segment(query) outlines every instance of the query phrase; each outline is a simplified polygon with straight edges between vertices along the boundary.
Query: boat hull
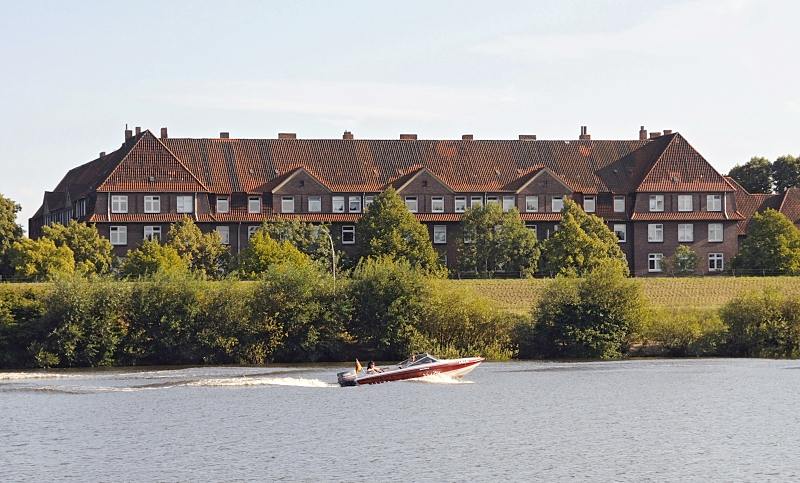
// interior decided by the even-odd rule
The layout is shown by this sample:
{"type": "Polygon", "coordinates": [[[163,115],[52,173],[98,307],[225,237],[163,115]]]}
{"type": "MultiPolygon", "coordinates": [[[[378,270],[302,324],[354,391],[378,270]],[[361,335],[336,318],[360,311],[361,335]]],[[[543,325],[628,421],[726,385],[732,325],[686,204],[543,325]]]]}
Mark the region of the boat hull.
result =
{"type": "Polygon", "coordinates": [[[381,373],[356,376],[352,372],[348,374],[343,373],[339,375],[339,383],[343,386],[368,385],[419,378],[431,375],[440,374],[446,375],[450,377],[460,378],[474,370],[484,359],[479,357],[466,358],[436,361],[435,363],[392,370],[387,370],[381,373]]]}

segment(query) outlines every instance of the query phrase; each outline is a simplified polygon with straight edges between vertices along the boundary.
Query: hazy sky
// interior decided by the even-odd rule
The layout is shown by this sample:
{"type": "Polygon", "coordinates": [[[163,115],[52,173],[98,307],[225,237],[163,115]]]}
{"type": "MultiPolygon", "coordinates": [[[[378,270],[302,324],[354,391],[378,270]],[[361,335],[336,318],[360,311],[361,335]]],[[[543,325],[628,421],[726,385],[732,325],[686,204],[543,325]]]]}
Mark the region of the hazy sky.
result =
{"type": "Polygon", "coordinates": [[[421,138],[457,138],[463,133],[474,133],[477,139],[511,139],[524,132],[551,139],[576,139],[581,125],[587,125],[594,139],[636,139],[641,123],[651,130],[679,130],[720,172],[755,155],[800,154],[800,2],[794,1],[524,1],[297,2],[59,1],[48,2],[0,0],[0,191],[24,205],[19,219],[23,226],[41,203],[44,190],[52,190],[67,170],[121,145],[125,123],[157,131],[165,125],[175,137],[209,137],[228,130],[233,137],[275,137],[278,131],[297,132],[299,137],[339,137],[346,128],[362,138],[396,138],[400,132],[418,133],[421,138]]]}

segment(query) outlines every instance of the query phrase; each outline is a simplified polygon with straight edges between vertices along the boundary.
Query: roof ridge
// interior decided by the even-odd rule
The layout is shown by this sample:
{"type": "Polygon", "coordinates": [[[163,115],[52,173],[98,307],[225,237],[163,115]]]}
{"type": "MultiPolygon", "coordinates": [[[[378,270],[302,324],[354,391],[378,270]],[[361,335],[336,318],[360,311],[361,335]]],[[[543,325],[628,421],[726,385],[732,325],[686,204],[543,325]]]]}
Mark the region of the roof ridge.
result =
{"type": "Polygon", "coordinates": [[[148,129],[146,129],[141,137],[143,138],[145,134],[150,134],[178,163],[182,167],[193,177],[204,190],[210,191],[208,188],[193,171],[188,168],[184,162],[157,137],[148,129]]]}
{"type": "Polygon", "coordinates": [[[677,133],[670,134],[671,138],[666,144],[658,156],[653,162],[647,171],[642,177],[636,187],[636,192],[652,172],[655,167],[663,157],[665,152],[674,141],[677,135],[677,133]]]}

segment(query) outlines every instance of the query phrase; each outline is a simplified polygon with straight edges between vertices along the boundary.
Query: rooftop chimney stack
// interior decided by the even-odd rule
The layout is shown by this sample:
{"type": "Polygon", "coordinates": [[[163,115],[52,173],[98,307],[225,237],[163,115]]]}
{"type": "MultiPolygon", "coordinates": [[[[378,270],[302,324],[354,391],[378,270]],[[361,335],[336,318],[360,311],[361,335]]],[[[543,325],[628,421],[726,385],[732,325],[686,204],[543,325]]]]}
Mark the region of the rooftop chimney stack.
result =
{"type": "Polygon", "coordinates": [[[580,140],[589,140],[592,138],[591,137],[588,133],[587,126],[581,126],[581,133],[579,137],[580,140]]]}
{"type": "Polygon", "coordinates": [[[229,139],[230,137],[230,133],[228,132],[220,132],[219,137],[222,139],[229,139]]]}
{"type": "Polygon", "coordinates": [[[296,133],[278,133],[278,139],[295,139],[297,138],[296,133]]]}
{"type": "Polygon", "coordinates": [[[342,138],[342,139],[347,140],[353,140],[354,138],[354,136],[352,132],[350,131],[344,131],[342,138]]]}
{"type": "Polygon", "coordinates": [[[643,125],[640,127],[639,134],[639,140],[647,140],[648,135],[647,131],[643,125]]]}
{"type": "Polygon", "coordinates": [[[534,134],[520,134],[519,136],[519,140],[528,141],[536,140],[537,138],[538,137],[534,134]]]}
{"type": "Polygon", "coordinates": [[[106,152],[102,151],[104,152],[100,152],[99,155],[100,158],[104,157],[106,154],[106,152]]]}
{"type": "Polygon", "coordinates": [[[473,134],[463,134],[462,136],[462,140],[468,141],[472,141],[474,138],[473,134]]]}
{"type": "Polygon", "coordinates": [[[417,134],[400,134],[400,140],[417,140],[417,134]]]}
{"type": "Polygon", "coordinates": [[[161,139],[165,139],[168,138],[168,132],[167,127],[162,127],[160,130],[160,137],[161,139]]]}
{"type": "Polygon", "coordinates": [[[663,132],[664,135],[669,135],[673,133],[674,132],[670,129],[665,129],[663,132]]]}
{"type": "Polygon", "coordinates": [[[137,136],[141,134],[141,127],[137,126],[135,128],[135,133],[137,136]]]}
{"type": "Polygon", "coordinates": [[[133,137],[133,131],[129,129],[126,128],[125,131],[125,141],[127,141],[133,137]]]}
{"type": "Polygon", "coordinates": [[[659,132],[651,132],[650,135],[650,139],[653,139],[661,136],[661,133],[659,132]]]}

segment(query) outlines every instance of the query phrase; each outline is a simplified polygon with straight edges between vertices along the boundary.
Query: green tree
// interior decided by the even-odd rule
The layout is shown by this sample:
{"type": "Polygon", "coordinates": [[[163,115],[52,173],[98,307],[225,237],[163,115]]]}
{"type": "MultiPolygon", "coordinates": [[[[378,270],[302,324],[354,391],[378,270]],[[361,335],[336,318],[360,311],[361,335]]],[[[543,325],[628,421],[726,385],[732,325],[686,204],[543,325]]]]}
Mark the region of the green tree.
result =
{"type": "Polygon", "coordinates": [[[16,214],[21,210],[21,206],[12,200],[0,194],[0,277],[14,275],[14,269],[8,258],[9,252],[13,244],[21,239],[23,235],[23,229],[16,221],[16,214]]]}
{"type": "Polygon", "coordinates": [[[90,274],[100,274],[107,273],[111,268],[113,257],[112,245],[108,239],[101,236],[95,226],[71,220],[67,225],[59,224],[54,224],[43,227],[43,238],[52,240],[57,247],[66,246],[72,250],[75,260],[76,269],[79,273],[90,274]]]}
{"type": "Polygon", "coordinates": [[[298,266],[306,265],[312,263],[311,258],[299,250],[289,241],[278,241],[272,238],[267,231],[260,229],[250,238],[248,247],[240,253],[238,271],[243,277],[253,278],[266,271],[270,266],[281,263],[291,263],[298,266]]]}
{"type": "Polygon", "coordinates": [[[498,203],[493,203],[468,209],[462,219],[462,236],[458,242],[459,266],[462,271],[474,271],[490,277],[497,271],[518,272],[523,276],[531,276],[535,273],[540,255],[535,233],[525,227],[516,208],[504,213],[498,203]]]}
{"type": "Polygon", "coordinates": [[[763,212],[754,214],[748,228],[747,235],[741,245],[733,264],[736,269],[744,269],[756,274],[760,273],[769,274],[800,274],[800,232],[784,214],[772,209],[768,209],[763,212]]]}
{"type": "Polygon", "coordinates": [[[721,317],[729,328],[728,348],[730,355],[753,357],[778,357],[795,358],[800,357],[800,301],[789,298],[772,289],[767,289],[760,293],[745,294],[731,301],[722,308],[721,317]]]}
{"type": "Polygon", "coordinates": [[[550,238],[543,242],[542,255],[542,271],[547,274],[567,274],[581,276],[593,270],[607,260],[613,260],[624,273],[628,273],[628,267],[625,256],[620,247],[618,239],[601,218],[586,213],[573,200],[565,199],[560,227],[550,238]]]}
{"type": "Polygon", "coordinates": [[[9,260],[15,271],[15,276],[21,279],[38,281],[51,279],[57,276],[75,272],[75,262],[72,250],[66,246],[59,247],[50,239],[42,238],[35,240],[24,238],[13,243],[9,252],[9,260]]]}
{"type": "Polygon", "coordinates": [[[772,193],[773,187],[773,167],[771,163],[767,158],[761,157],[752,157],[745,165],[737,165],[729,171],[729,175],[733,178],[750,193],[772,193]]]}
{"type": "MultiPolygon", "coordinates": [[[[330,240],[330,230],[328,226],[303,222],[297,219],[287,220],[280,219],[266,222],[259,228],[269,234],[276,241],[287,241],[324,267],[331,268],[332,256],[330,240]]],[[[337,253],[337,261],[341,258],[337,253]]]]}
{"type": "Polygon", "coordinates": [[[611,359],[621,357],[646,314],[646,306],[640,286],[625,276],[618,263],[612,260],[605,260],[583,278],[559,277],[552,281],[543,294],[534,310],[532,336],[520,350],[522,356],[552,358],[594,358],[611,359]]]}
{"type": "Polygon", "coordinates": [[[183,273],[188,271],[188,265],[186,260],[179,255],[175,248],[171,246],[163,245],[155,240],[145,240],[139,248],[129,251],[122,263],[120,271],[120,275],[124,277],[142,277],[151,276],[160,273],[183,273]]]}
{"type": "Polygon", "coordinates": [[[166,245],[174,248],[181,257],[185,260],[192,271],[209,276],[214,277],[221,275],[224,271],[226,264],[228,252],[219,235],[216,231],[204,234],[191,218],[184,216],[181,220],[171,225],[166,245]]]}
{"type": "Polygon", "coordinates": [[[777,192],[781,193],[794,186],[800,186],[800,158],[789,155],[784,155],[776,159],[772,166],[772,175],[775,182],[777,192]]]}
{"type": "Polygon", "coordinates": [[[436,272],[441,269],[436,251],[432,246],[428,230],[407,208],[394,189],[390,188],[375,197],[357,225],[357,243],[360,256],[364,258],[370,258],[389,257],[400,260],[406,260],[412,265],[431,272],[436,272]]]}
{"type": "Polygon", "coordinates": [[[673,275],[687,275],[695,273],[697,268],[698,258],[697,253],[690,247],[686,245],[679,245],[672,256],[663,261],[666,273],[673,275]]]}

